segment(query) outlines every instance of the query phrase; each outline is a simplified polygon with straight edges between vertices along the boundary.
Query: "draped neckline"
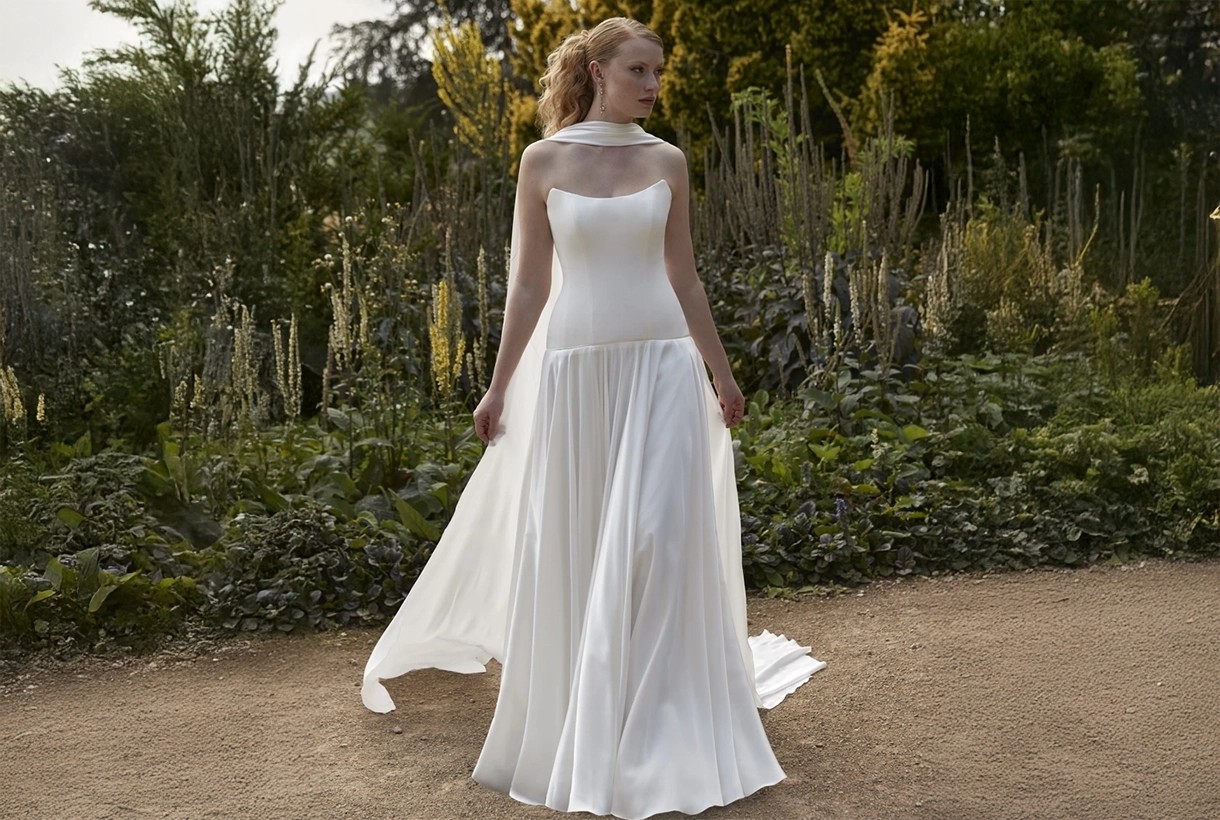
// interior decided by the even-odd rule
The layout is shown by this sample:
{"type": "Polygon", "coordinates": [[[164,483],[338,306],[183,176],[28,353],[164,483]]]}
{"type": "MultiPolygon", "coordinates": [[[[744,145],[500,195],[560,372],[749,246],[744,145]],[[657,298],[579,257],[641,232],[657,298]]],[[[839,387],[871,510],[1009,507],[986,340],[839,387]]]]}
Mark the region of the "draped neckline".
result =
{"type": "Polygon", "coordinates": [[[621,146],[658,143],[663,141],[644,130],[638,123],[632,122],[621,123],[597,120],[590,120],[569,125],[549,137],[551,141],[577,143],[604,146],[621,146]]]}

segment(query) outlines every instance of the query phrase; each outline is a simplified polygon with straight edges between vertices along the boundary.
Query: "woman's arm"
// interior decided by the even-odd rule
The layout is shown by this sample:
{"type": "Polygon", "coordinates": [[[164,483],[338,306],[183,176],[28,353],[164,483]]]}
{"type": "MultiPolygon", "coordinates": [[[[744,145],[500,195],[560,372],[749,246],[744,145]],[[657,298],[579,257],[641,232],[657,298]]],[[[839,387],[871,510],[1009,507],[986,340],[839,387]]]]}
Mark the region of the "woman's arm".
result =
{"type": "Polygon", "coordinates": [[[690,231],[690,197],[689,178],[685,155],[675,147],[666,158],[666,178],[673,192],[665,239],[665,260],[668,276],[681,306],[693,340],[711,372],[726,425],[735,426],[744,415],[744,398],[733,377],[728,359],[717,331],[705,290],[697,274],[690,231]]]}
{"type": "Polygon", "coordinates": [[[516,198],[518,229],[514,251],[518,262],[508,284],[503,328],[490,386],[474,413],[476,435],[485,443],[490,443],[499,430],[499,421],[508,384],[519,363],[550,293],[553,241],[547,216],[545,194],[540,183],[543,176],[539,165],[545,161],[541,151],[532,145],[524,153],[521,161],[516,198]]]}

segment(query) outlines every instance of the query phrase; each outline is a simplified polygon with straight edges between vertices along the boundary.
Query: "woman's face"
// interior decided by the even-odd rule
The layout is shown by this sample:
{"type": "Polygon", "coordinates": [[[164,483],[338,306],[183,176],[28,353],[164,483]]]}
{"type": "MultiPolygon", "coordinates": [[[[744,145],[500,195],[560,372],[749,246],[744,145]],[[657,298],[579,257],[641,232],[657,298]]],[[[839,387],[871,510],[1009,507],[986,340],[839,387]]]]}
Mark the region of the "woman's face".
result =
{"type": "Polygon", "coordinates": [[[606,61],[593,61],[590,65],[596,83],[599,79],[605,90],[604,97],[595,96],[591,114],[613,121],[626,121],[649,116],[658,96],[664,57],[662,48],[652,40],[636,37],[622,43],[614,56],[606,61]],[[605,107],[604,113],[599,110],[603,100],[605,107]]]}

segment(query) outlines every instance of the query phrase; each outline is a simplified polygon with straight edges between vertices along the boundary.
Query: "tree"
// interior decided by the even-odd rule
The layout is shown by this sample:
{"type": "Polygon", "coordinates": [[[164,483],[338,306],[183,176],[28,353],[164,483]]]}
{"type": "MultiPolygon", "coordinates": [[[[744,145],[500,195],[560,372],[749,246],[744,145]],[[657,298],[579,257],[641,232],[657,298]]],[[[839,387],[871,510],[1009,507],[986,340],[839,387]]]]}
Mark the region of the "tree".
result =
{"type": "MultiPolygon", "coordinates": [[[[190,1],[162,5],[154,0],[95,0],[94,8],[130,21],[141,36],[135,44],[93,55],[81,71],[64,72],[60,89],[47,93],[18,88],[0,89],[0,131],[17,158],[35,156],[53,172],[26,179],[21,162],[6,163],[0,174],[4,188],[43,190],[54,211],[43,224],[54,225],[55,236],[41,235],[40,253],[60,270],[49,300],[69,306],[71,330],[60,337],[95,341],[85,351],[104,350],[129,338],[132,348],[153,349],[138,335],[175,316],[189,323],[211,314],[223,288],[267,316],[284,315],[286,303],[318,307],[318,274],[311,264],[320,249],[321,201],[333,209],[368,197],[372,149],[361,129],[365,109],[358,94],[331,94],[323,83],[310,82],[306,65],[291,88],[279,90],[274,59],[276,2],[236,0],[216,15],[202,16],[190,1]]],[[[62,346],[29,347],[31,358],[64,356],[62,346]]]]}
{"type": "MultiPolygon", "coordinates": [[[[776,0],[757,2],[741,0],[655,0],[651,24],[668,45],[666,77],[661,98],[664,115],[674,128],[688,135],[696,149],[708,145],[713,121],[721,125],[728,120],[732,94],[754,86],[779,95],[787,81],[789,49],[794,67],[808,76],[820,70],[837,102],[846,104],[855,98],[869,71],[872,45],[885,28],[887,10],[910,4],[893,0],[814,0],[798,4],[776,0]]],[[[816,91],[810,77],[809,89],[816,137],[836,143],[841,133],[830,107],[816,91]]]]}
{"type": "Polygon", "coordinates": [[[434,54],[432,69],[440,97],[454,119],[454,129],[457,136],[477,157],[504,165],[509,160],[513,117],[522,94],[508,82],[500,60],[487,51],[476,24],[469,20],[460,24],[448,19],[433,34],[434,54]]]}
{"type": "Polygon", "coordinates": [[[67,77],[66,93],[75,98],[84,130],[76,134],[84,151],[74,159],[116,203],[129,203],[123,228],[143,237],[145,254],[176,261],[159,272],[180,291],[165,295],[173,305],[206,298],[213,269],[227,258],[237,260],[231,284],[234,294],[252,304],[278,299],[296,287],[307,294],[314,286],[292,275],[308,271],[314,237],[298,222],[314,219],[304,196],[324,193],[334,202],[350,201],[369,152],[354,128],[364,113],[358,97],[350,94],[328,95],[325,81],[310,82],[308,64],[302,67],[296,82],[281,93],[275,71],[275,0],[235,0],[215,15],[203,17],[189,0],[163,6],[155,0],[91,0],[93,8],[131,22],[142,35],[138,43],[96,55],[83,74],[67,77]],[[124,107],[140,109],[136,117],[124,107]]]}
{"type": "Polygon", "coordinates": [[[1149,108],[1149,121],[1158,124],[1151,137],[1162,145],[1170,146],[1184,141],[1202,148],[1214,147],[1216,135],[1220,130],[1220,60],[1220,5],[1212,0],[1128,0],[1132,12],[1129,42],[1139,66],[1139,77],[1149,108]]]}
{"type": "Polygon", "coordinates": [[[948,19],[922,11],[895,14],[873,51],[873,65],[855,109],[855,125],[866,133],[878,133],[886,107],[892,104],[896,131],[915,140],[918,152],[927,162],[940,158],[949,135],[962,135],[968,126],[974,138],[989,146],[997,138],[1005,149],[1039,156],[1046,140],[1090,162],[1128,149],[1145,107],[1136,81],[1137,67],[1128,47],[1120,43],[1093,46],[1073,33],[1059,28],[1057,15],[1035,15],[1033,5],[994,18],[948,19]]]}
{"type": "Polygon", "coordinates": [[[386,19],[364,21],[352,25],[336,27],[335,33],[344,41],[340,51],[341,70],[347,82],[365,89],[374,101],[382,105],[394,104],[417,110],[426,117],[437,113],[437,92],[427,54],[432,32],[447,18],[459,25],[469,22],[476,26],[482,40],[494,54],[504,55],[509,49],[509,28],[512,17],[510,0],[393,0],[393,10],[386,19]]]}
{"type": "Polygon", "coordinates": [[[581,10],[565,0],[512,0],[512,8],[516,21],[511,30],[511,65],[515,76],[524,88],[536,95],[541,92],[540,81],[546,69],[548,55],[570,34],[588,25],[588,19],[581,10]]]}

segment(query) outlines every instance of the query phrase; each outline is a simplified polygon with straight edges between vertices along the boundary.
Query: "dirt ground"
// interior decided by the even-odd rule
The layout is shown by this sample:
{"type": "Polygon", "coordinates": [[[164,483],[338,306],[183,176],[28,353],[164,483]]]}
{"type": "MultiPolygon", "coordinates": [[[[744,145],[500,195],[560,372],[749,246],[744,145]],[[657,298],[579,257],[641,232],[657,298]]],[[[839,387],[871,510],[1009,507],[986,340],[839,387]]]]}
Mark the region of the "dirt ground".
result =
{"type": "MultiPolygon", "coordinates": [[[[1220,563],[1149,563],[1124,567],[939,578],[881,584],[838,596],[749,602],[752,631],[766,627],[806,642],[830,665],[763,719],[788,780],[731,806],[699,815],[708,818],[1107,818],[1217,818],[1220,806],[1220,563]]],[[[493,709],[499,674],[464,676],[425,670],[388,684],[400,710],[384,716],[365,711],[358,697],[360,672],[377,633],[363,631],[226,643],[194,657],[179,651],[123,661],[88,660],[10,672],[0,687],[0,818],[508,818],[561,817],[481,788],[469,778],[493,709]]]]}

